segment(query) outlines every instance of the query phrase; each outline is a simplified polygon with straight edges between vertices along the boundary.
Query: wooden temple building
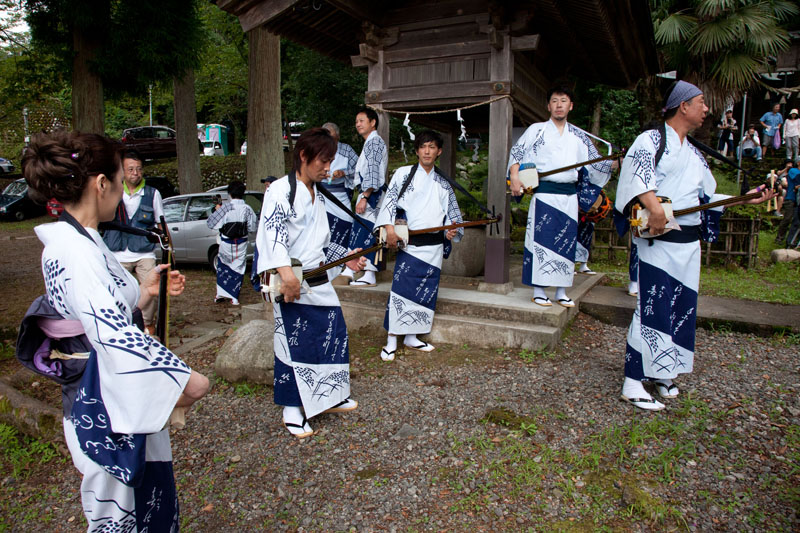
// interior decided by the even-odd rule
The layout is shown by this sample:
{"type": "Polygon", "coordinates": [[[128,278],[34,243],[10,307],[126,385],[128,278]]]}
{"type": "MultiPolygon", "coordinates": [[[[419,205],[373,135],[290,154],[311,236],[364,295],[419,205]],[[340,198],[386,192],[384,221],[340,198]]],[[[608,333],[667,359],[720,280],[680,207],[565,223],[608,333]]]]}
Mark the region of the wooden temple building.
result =
{"type": "MultiPolygon", "coordinates": [[[[545,93],[554,80],[568,76],[630,89],[643,77],[658,71],[651,19],[647,2],[636,0],[448,0],[438,1],[404,0],[381,2],[366,0],[217,0],[218,7],[237,16],[244,30],[263,29],[368,71],[368,87],[364,97],[365,103],[380,110],[399,112],[439,111],[473,106],[460,112],[470,132],[489,132],[489,176],[487,205],[505,216],[499,232],[487,233],[485,282],[507,285],[510,246],[505,175],[513,127],[547,119],[545,93]]],[[[459,130],[455,112],[412,115],[413,121],[439,130],[445,134],[445,151],[439,164],[453,176],[455,162],[454,149],[459,130]]],[[[388,116],[383,115],[378,132],[388,144],[388,116]]]]}

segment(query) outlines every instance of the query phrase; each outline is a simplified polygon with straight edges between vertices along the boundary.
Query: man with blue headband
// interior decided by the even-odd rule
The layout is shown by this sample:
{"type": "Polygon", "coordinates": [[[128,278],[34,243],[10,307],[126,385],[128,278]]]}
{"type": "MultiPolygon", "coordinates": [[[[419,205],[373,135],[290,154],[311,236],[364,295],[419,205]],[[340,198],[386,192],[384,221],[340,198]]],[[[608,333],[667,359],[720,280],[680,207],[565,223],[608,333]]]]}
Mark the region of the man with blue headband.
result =
{"type": "MultiPolygon", "coordinates": [[[[681,228],[665,231],[668,221],[658,197],[671,198],[673,210],[688,208],[723,199],[728,196],[715,194],[716,182],[703,156],[687,138],[689,132],[701,126],[708,111],[702,91],[696,86],[684,81],[677,81],[668,92],[663,110],[665,123],[639,135],[628,151],[622,165],[616,196],[616,210],[627,214],[631,203],[638,202],[649,211],[648,229],[653,238],[632,238],[638,249],[638,269],[639,289],[637,306],[628,331],[625,355],[625,376],[621,399],[645,410],[661,410],[666,406],[651,396],[643,386],[643,381],[653,381],[657,392],[663,398],[676,398],[680,392],[673,381],[678,375],[691,372],[693,365],[701,253],[700,238],[710,242],[716,239],[722,208],[678,216],[674,220],[681,228]]],[[[747,203],[761,203],[771,195],[765,190],[761,196],[747,203]]]]}

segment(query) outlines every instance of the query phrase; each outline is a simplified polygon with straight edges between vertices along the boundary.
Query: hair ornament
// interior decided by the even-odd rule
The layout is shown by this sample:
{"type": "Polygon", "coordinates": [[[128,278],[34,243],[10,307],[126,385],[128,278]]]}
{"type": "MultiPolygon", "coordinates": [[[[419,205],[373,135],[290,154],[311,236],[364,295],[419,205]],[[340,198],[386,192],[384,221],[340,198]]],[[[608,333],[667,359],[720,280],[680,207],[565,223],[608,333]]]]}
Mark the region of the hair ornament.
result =
{"type": "Polygon", "coordinates": [[[72,152],[70,156],[72,160],[77,160],[79,156],[79,153],[77,152],[72,152]]]}

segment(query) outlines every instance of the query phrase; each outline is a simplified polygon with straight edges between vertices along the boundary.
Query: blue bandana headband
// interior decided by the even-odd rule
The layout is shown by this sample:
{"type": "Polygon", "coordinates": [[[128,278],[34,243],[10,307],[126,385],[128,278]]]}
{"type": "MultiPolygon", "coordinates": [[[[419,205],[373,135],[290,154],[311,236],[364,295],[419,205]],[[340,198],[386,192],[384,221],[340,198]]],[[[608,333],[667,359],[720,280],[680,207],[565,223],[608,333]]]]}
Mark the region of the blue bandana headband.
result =
{"type": "Polygon", "coordinates": [[[666,105],[661,111],[664,113],[669,110],[677,107],[682,103],[691,99],[699,95],[703,94],[699,88],[692,84],[681,80],[677,82],[669,96],[666,105]]]}

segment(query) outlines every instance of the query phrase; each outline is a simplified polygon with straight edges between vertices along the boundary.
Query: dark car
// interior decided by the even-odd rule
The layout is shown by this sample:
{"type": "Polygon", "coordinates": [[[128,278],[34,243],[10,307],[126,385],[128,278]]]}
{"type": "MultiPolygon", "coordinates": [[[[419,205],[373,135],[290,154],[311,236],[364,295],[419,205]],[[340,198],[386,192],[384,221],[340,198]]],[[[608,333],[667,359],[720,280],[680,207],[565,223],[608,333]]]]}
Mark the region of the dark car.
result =
{"type": "MultiPolygon", "coordinates": [[[[162,199],[165,199],[177,195],[179,192],[177,188],[164,176],[145,176],[146,184],[157,189],[161,195],[162,199]]],[[[63,204],[62,204],[53,198],[48,201],[46,210],[48,214],[54,218],[58,218],[63,210],[63,204]]]]}
{"type": "Polygon", "coordinates": [[[34,202],[28,195],[28,186],[24,179],[18,179],[7,186],[0,197],[0,217],[7,218],[12,218],[18,221],[28,218],[42,215],[45,211],[45,207],[34,202]]]}
{"type": "Polygon", "coordinates": [[[176,131],[165,126],[144,126],[124,130],[121,141],[126,148],[135,149],[146,159],[151,159],[173,157],[177,156],[176,139],[176,131]]]}

